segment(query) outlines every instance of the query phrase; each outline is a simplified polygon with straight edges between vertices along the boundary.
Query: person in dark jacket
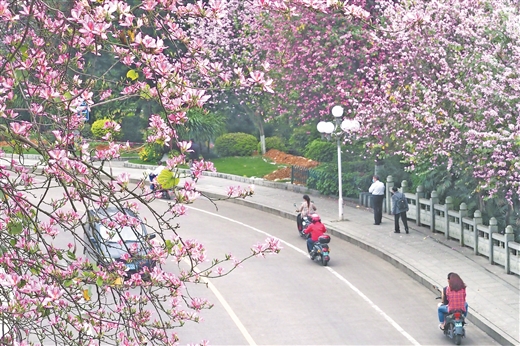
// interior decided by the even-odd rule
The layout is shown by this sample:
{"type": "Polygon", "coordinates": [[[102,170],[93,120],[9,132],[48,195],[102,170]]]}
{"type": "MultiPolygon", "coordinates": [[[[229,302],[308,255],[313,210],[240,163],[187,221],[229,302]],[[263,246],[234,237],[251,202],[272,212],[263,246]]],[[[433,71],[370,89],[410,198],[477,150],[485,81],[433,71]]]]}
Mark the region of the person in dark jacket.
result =
{"type": "Polygon", "coordinates": [[[407,216],[406,214],[409,209],[407,200],[404,194],[398,191],[397,187],[393,186],[392,189],[392,213],[394,216],[394,233],[400,233],[400,229],[399,220],[401,217],[405,230],[408,235],[409,231],[407,220],[407,216]]]}

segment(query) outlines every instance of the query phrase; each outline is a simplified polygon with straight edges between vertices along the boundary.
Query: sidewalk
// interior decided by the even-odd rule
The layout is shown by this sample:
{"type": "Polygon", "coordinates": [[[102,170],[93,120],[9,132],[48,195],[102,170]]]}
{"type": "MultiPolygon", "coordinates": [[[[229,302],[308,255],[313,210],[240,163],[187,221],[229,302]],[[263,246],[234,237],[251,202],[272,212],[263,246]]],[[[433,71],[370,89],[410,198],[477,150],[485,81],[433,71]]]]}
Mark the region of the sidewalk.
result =
{"type": "MultiPolygon", "coordinates": [[[[329,232],[335,236],[355,244],[393,264],[429,289],[433,291],[433,285],[440,287],[445,286],[447,273],[452,271],[459,273],[468,287],[467,298],[470,307],[468,317],[469,321],[486,332],[502,345],[520,345],[520,277],[513,275],[507,275],[502,267],[489,264],[486,258],[473,255],[470,248],[461,248],[456,241],[446,241],[442,235],[435,235],[429,229],[410,223],[410,234],[393,234],[393,215],[384,214],[382,225],[373,225],[373,214],[371,210],[347,201],[344,207],[344,220],[338,221],[338,199],[320,195],[314,191],[290,184],[269,182],[261,179],[247,178],[229,175],[210,173],[199,180],[197,187],[200,191],[212,197],[225,197],[226,187],[240,185],[244,187],[255,184],[255,194],[249,198],[231,201],[290,219],[295,219],[294,203],[301,203],[303,194],[309,194],[329,232]]],[[[113,175],[128,172],[133,180],[142,178],[146,168],[141,166],[124,167],[122,162],[112,162],[113,175]]],[[[35,164],[37,160],[26,160],[25,165],[35,164]]]]}

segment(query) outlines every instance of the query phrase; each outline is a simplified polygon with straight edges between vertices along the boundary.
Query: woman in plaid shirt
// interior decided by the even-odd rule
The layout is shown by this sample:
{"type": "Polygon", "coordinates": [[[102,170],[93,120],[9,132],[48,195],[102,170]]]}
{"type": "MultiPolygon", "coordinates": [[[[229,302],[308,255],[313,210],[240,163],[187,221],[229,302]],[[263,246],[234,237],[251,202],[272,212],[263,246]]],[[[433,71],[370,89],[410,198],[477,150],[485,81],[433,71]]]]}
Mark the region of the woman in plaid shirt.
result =
{"type": "Polygon", "coordinates": [[[448,280],[448,285],[442,293],[442,299],[443,303],[438,307],[438,316],[441,323],[439,326],[442,330],[444,329],[445,315],[452,312],[456,310],[460,310],[464,312],[464,316],[468,315],[467,314],[468,305],[466,301],[466,286],[458,274],[454,273],[449,273],[447,278],[448,280]]]}

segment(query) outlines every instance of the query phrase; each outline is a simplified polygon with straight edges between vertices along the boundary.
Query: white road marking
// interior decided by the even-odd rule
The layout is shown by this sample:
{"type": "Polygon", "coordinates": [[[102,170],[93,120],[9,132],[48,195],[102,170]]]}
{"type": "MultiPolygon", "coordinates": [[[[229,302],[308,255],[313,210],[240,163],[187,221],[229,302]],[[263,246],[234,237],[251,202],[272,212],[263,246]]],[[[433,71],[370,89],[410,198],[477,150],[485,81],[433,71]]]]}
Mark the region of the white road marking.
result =
{"type": "MultiPolygon", "coordinates": [[[[253,346],[257,345],[247,330],[233,310],[222,295],[214,285],[206,278],[201,279],[207,284],[209,288],[214,294],[219,301],[227,312],[242,334],[247,341],[249,345],[253,346]]],[[[190,263],[186,258],[186,263],[190,264],[190,263]]],[[[199,270],[195,268],[197,271],[199,270]]]]}
{"type": "MultiPolygon", "coordinates": [[[[401,334],[413,344],[418,346],[421,344],[409,334],[396,322],[382,310],[355,286],[333,269],[327,266],[326,269],[341,281],[347,285],[365,301],[396,329],[401,334]]],[[[280,240],[281,243],[302,254],[306,257],[308,257],[308,253],[293,245],[285,241],[266,232],[236,220],[211,212],[190,206],[188,208],[230,221],[253,230],[257,232],[280,240]]],[[[229,305],[215,287],[211,284],[209,286],[224,306],[239,329],[251,345],[256,345],[247,331],[229,305]]]]}

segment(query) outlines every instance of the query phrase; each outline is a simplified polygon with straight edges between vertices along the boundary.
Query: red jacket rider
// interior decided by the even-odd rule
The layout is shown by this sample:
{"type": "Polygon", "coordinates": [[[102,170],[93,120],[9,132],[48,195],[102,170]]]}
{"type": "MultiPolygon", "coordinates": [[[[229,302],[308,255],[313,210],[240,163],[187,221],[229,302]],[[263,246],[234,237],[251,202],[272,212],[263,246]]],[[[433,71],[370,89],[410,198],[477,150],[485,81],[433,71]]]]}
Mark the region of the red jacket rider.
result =
{"type": "Polygon", "coordinates": [[[321,223],[321,220],[318,214],[312,214],[311,216],[312,224],[307,227],[304,231],[305,234],[309,234],[310,232],[310,236],[307,240],[307,246],[309,253],[311,252],[315,242],[317,242],[319,237],[324,234],[326,230],[325,226],[321,223]]]}

